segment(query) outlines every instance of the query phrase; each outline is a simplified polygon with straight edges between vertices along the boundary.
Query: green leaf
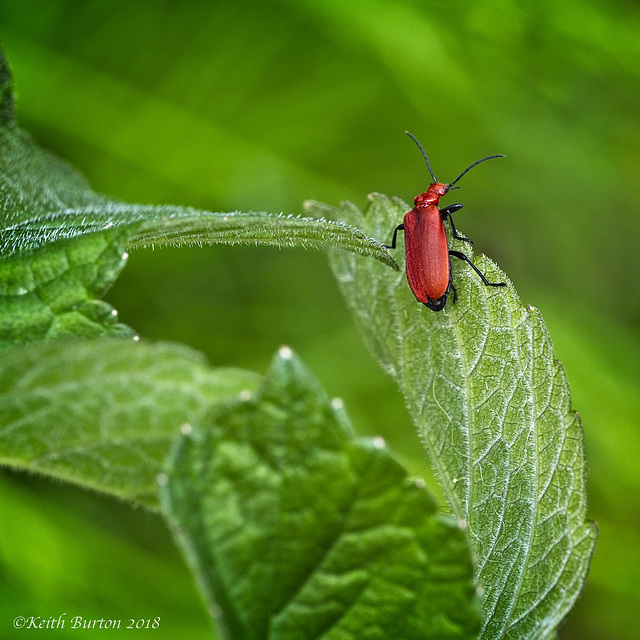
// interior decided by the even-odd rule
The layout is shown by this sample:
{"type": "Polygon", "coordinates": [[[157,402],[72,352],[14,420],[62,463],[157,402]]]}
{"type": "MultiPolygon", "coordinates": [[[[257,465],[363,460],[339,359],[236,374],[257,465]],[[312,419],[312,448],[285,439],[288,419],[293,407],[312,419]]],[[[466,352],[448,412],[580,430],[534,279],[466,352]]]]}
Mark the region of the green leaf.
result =
{"type": "MultiPolygon", "coordinates": [[[[403,276],[338,252],[331,252],[332,267],[366,341],[384,369],[396,379],[455,516],[467,521],[478,581],[484,592],[484,638],[545,638],[565,617],[584,585],[596,537],[595,525],[586,521],[585,461],[582,430],[578,416],[571,408],[568,383],[538,310],[523,305],[510,283],[508,289],[485,287],[468,265],[453,259],[453,279],[458,291],[457,305],[451,299],[443,312],[435,313],[416,301],[403,276]]],[[[410,207],[400,201],[373,193],[364,212],[347,202],[338,210],[314,202],[306,205],[312,213],[336,217],[362,228],[374,237],[387,239],[410,207]]],[[[468,244],[459,244],[491,282],[510,281],[491,261],[482,256],[474,257],[468,244]]]]}
{"type": "MultiPolygon", "coordinates": [[[[295,246],[321,248],[327,246],[339,247],[364,256],[370,256],[395,269],[399,269],[397,263],[382,243],[368,237],[359,230],[340,222],[307,217],[278,215],[263,213],[211,213],[188,208],[158,206],[145,208],[145,223],[137,227],[130,240],[131,247],[166,245],[178,245],[187,243],[266,244],[282,247],[295,246]]],[[[131,211],[142,217],[144,208],[130,207],[131,211]]]]}
{"type": "MultiPolygon", "coordinates": [[[[335,246],[377,259],[398,270],[397,263],[382,244],[365,236],[362,232],[343,223],[306,217],[258,212],[217,213],[170,205],[138,205],[109,201],[96,194],[96,204],[82,207],[66,207],[61,210],[50,210],[6,226],[0,234],[0,253],[7,257],[17,253],[41,248],[57,241],[116,230],[124,232],[126,248],[154,247],[167,245],[176,246],[195,244],[266,244],[280,247],[295,246],[320,248],[326,245],[335,246]]],[[[2,187],[4,169],[0,136],[0,187],[2,187]]],[[[0,197],[5,215],[12,215],[12,209],[0,197]]],[[[50,184],[48,190],[65,189],[63,184],[50,184]]],[[[5,164],[11,163],[14,158],[8,157],[5,164]]],[[[51,157],[53,164],[59,162],[51,157]]]]}
{"type": "Polygon", "coordinates": [[[13,348],[0,353],[0,464],[27,471],[42,473],[154,507],[156,503],[156,477],[181,425],[186,422],[197,422],[214,404],[256,387],[258,376],[238,370],[209,368],[199,354],[180,346],[108,339],[93,341],[51,341],[13,348]]]}
{"type": "Polygon", "coordinates": [[[72,240],[59,241],[52,246],[16,254],[10,259],[0,259],[0,347],[48,338],[80,337],[93,338],[109,335],[116,336],[132,336],[134,331],[119,322],[117,312],[108,304],[96,298],[109,288],[125,265],[128,256],[122,247],[125,237],[121,230],[111,230],[98,234],[92,234],[72,240]]]}
{"type": "Polygon", "coordinates": [[[280,246],[320,247],[330,245],[374,257],[395,268],[397,263],[382,245],[343,223],[307,218],[259,213],[214,213],[185,207],[133,205],[119,202],[92,191],[82,175],[63,161],[38,148],[16,125],[11,75],[6,59],[0,50],[0,347],[46,338],[76,336],[133,335],[132,329],[118,323],[116,311],[97,298],[112,285],[127,260],[126,248],[150,246],[213,243],[259,243],[280,246]]]}
{"type": "Polygon", "coordinates": [[[381,440],[355,439],[340,402],[331,402],[290,350],[282,348],[257,395],[215,410],[204,424],[185,430],[168,460],[166,476],[160,484],[160,503],[224,637],[242,639],[381,639],[475,638],[479,624],[466,537],[454,519],[439,513],[432,498],[392,459],[381,440]]]}

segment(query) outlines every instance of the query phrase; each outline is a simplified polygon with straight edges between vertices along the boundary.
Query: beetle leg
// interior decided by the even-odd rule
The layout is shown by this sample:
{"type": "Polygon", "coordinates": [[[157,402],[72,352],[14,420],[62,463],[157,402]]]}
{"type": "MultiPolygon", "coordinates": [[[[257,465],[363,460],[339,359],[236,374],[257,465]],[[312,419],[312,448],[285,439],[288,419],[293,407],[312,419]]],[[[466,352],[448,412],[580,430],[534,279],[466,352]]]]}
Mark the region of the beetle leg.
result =
{"type": "Polygon", "coordinates": [[[453,274],[451,266],[451,261],[449,257],[449,282],[447,292],[452,291],[453,293],[453,303],[456,303],[458,298],[457,291],[456,287],[453,284],[453,274]]]}
{"type": "Polygon", "coordinates": [[[484,284],[488,286],[508,286],[503,282],[499,283],[495,283],[489,282],[482,272],[478,269],[464,253],[458,251],[450,250],[449,254],[454,256],[468,263],[478,275],[481,279],[484,284]]]}
{"type": "Polygon", "coordinates": [[[398,231],[404,231],[404,224],[399,224],[395,229],[393,234],[392,241],[390,245],[382,245],[386,248],[390,249],[394,249],[396,248],[396,244],[397,236],[398,231]]]}
{"type": "Polygon", "coordinates": [[[439,210],[443,219],[447,216],[450,216],[458,211],[464,207],[461,203],[455,203],[457,204],[452,204],[439,210]]]}
{"type": "Polygon", "coordinates": [[[453,221],[452,214],[460,210],[464,206],[459,203],[450,205],[440,210],[441,217],[444,221],[444,219],[448,218],[451,226],[453,238],[473,244],[471,240],[465,237],[458,234],[457,230],[453,221]]]}

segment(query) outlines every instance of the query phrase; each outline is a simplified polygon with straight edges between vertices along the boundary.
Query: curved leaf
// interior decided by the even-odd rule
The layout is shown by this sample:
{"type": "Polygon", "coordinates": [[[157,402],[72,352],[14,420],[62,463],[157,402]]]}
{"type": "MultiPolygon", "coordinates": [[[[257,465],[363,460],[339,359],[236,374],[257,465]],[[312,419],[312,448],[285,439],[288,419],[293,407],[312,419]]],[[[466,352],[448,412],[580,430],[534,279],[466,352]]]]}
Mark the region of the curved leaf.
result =
{"type": "MultiPolygon", "coordinates": [[[[467,522],[476,568],[476,576],[485,593],[483,638],[544,638],[562,621],[583,588],[596,538],[596,529],[586,518],[586,493],[583,436],[579,418],[571,408],[568,384],[539,312],[522,304],[511,284],[506,290],[484,286],[468,265],[453,260],[453,279],[458,291],[457,305],[452,301],[438,314],[417,303],[403,276],[335,251],[330,260],[346,299],[367,342],[385,370],[396,379],[454,514],[467,522]]],[[[388,238],[409,207],[401,202],[373,193],[364,212],[347,202],[338,210],[314,202],[307,205],[312,213],[336,217],[362,228],[374,237],[388,238]]],[[[469,245],[460,246],[492,282],[510,281],[483,255],[474,259],[469,245]]]]}
{"type": "Polygon", "coordinates": [[[396,261],[382,245],[343,223],[318,219],[256,213],[215,213],[186,207],[125,204],[93,192],[81,174],[65,162],[38,147],[16,124],[13,103],[12,80],[6,59],[0,50],[0,347],[45,338],[75,336],[132,335],[132,330],[118,323],[116,311],[98,299],[116,279],[126,260],[125,248],[206,243],[259,243],[279,246],[338,247],[373,257],[397,269],[396,261]]]}
{"type": "Polygon", "coordinates": [[[120,228],[125,231],[127,247],[170,244],[175,245],[194,243],[262,243],[280,246],[337,246],[365,255],[370,255],[395,268],[397,263],[382,245],[343,223],[317,219],[259,213],[215,213],[186,207],[170,206],[134,205],[119,202],[92,191],[83,176],[68,164],[36,146],[30,138],[16,126],[13,102],[12,78],[6,59],[0,49],[0,255],[5,259],[17,253],[32,251],[59,241],[120,228]]]}
{"type": "Polygon", "coordinates": [[[120,229],[128,248],[152,246],[219,243],[230,244],[269,244],[277,246],[298,246],[319,248],[327,245],[340,247],[364,255],[371,256],[398,270],[397,263],[382,244],[365,236],[361,231],[342,223],[306,217],[278,215],[261,212],[243,212],[217,213],[169,205],[135,205],[105,200],[96,195],[101,204],[83,207],[52,210],[7,226],[0,234],[0,253],[7,257],[19,252],[32,251],[55,242],[120,229]]]}

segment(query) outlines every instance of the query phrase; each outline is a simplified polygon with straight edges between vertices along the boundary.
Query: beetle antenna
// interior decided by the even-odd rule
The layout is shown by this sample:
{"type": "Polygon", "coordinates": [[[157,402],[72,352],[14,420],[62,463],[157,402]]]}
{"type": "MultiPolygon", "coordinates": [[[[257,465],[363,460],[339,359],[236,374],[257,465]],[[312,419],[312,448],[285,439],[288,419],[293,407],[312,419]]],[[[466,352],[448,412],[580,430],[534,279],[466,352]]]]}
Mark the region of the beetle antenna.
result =
{"type": "Polygon", "coordinates": [[[434,183],[438,182],[431,168],[428,157],[426,153],[418,140],[410,132],[406,131],[405,132],[416,144],[420,150],[425,160],[429,170],[430,174],[433,179],[434,183]]]}
{"type": "Polygon", "coordinates": [[[452,182],[447,185],[448,191],[471,169],[477,165],[485,161],[490,159],[502,157],[507,157],[503,154],[495,154],[497,155],[492,155],[481,159],[475,162],[469,166],[452,182]]]}

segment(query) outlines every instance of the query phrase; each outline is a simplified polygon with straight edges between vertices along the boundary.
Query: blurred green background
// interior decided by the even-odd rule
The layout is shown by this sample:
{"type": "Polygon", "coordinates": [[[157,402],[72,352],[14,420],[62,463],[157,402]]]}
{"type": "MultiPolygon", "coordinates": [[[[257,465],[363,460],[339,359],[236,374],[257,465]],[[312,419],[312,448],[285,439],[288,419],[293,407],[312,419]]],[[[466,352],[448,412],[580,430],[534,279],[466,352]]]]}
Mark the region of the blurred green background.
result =
{"type": "MultiPolygon", "coordinates": [[[[307,197],[335,204],[347,198],[362,206],[369,191],[380,191],[409,201],[430,182],[424,162],[403,130],[409,129],[423,142],[439,180],[452,180],[467,165],[486,154],[505,153],[508,159],[481,166],[465,177],[455,197],[465,204],[456,225],[509,274],[524,301],[541,309],[570,380],[574,402],[583,418],[589,467],[590,515],[600,523],[600,537],[586,591],[562,630],[561,638],[640,638],[640,396],[640,264],[640,179],[640,6],[637,2],[525,1],[311,0],[245,1],[1,0],[0,35],[15,75],[20,123],[43,145],[79,166],[96,190],[130,202],[190,205],[214,211],[252,210],[298,214],[307,197]]],[[[205,352],[211,363],[264,371],[275,350],[284,342],[297,351],[331,394],[343,397],[359,433],[384,434],[414,474],[424,472],[427,462],[392,381],[381,373],[358,337],[321,252],[247,247],[212,247],[137,251],[107,298],[120,312],[121,319],[149,339],[179,341],[205,352]]],[[[3,472],[0,476],[0,638],[22,637],[33,632],[12,630],[10,621],[18,615],[135,619],[161,617],[160,629],[143,632],[156,638],[211,638],[209,621],[187,572],[160,518],[103,497],[41,479],[3,472]]],[[[105,632],[65,630],[46,637],[105,637],[105,632]]]]}

